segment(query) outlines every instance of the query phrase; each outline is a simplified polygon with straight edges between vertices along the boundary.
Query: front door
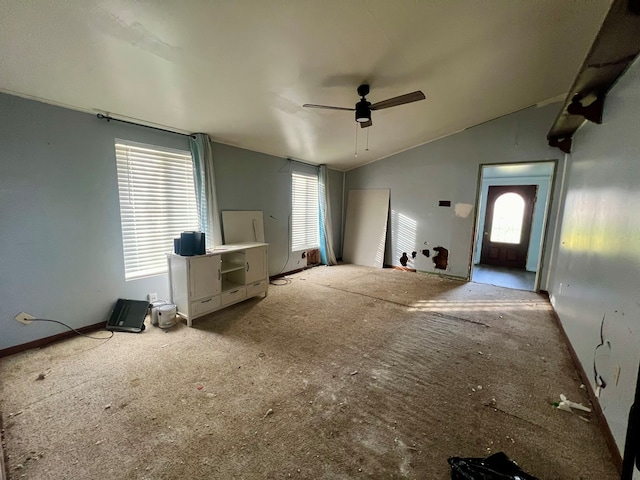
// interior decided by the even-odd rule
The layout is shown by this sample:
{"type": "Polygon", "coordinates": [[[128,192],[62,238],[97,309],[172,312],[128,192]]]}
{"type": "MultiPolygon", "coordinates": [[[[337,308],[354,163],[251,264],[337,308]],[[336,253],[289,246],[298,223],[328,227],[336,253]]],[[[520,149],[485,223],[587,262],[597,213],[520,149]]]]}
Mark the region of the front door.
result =
{"type": "Polygon", "coordinates": [[[536,199],[537,185],[519,185],[515,186],[490,186],[488,190],[480,263],[489,265],[525,269],[530,237],[533,208],[536,199]]]}

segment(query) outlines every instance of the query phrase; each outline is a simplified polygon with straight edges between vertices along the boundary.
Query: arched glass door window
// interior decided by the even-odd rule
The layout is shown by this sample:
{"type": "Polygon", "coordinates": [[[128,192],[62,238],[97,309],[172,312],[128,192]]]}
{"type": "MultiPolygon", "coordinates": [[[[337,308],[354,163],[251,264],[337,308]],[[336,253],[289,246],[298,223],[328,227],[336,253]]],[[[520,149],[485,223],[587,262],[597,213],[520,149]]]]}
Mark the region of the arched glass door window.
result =
{"type": "Polygon", "coordinates": [[[490,242],[497,242],[515,244],[519,244],[521,240],[521,235],[525,205],[525,201],[519,194],[513,193],[506,193],[499,196],[494,203],[493,218],[491,227],[490,242]]]}

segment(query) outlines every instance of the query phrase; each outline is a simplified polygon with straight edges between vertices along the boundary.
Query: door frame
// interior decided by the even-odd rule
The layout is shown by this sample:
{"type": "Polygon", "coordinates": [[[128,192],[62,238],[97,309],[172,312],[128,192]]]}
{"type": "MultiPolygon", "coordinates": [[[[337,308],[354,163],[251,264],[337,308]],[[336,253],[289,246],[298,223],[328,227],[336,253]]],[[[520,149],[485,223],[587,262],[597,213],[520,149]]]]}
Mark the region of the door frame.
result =
{"type": "MultiPolygon", "coordinates": [[[[478,236],[483,215],[480,215],[484,201],[486,205],[486,197],[482,198],[483,185],[485,168],[501,166],[526,167],[533,166],[543,163],[551,163],[552,167],[549,179],[549,187],[544,205],[544,210],[540,234],[539,235],[539,244],[538,259],[535,272],[534,291],[536,292],[540,291],[541,272],[544,265],[544,257],[546,250],[546,239],[549,226],[551,209],[554,198],[553,194],[556,185],[558,165],[558,159],[541,160],[524,162],[507,162],[485,163],[479,165],[474,214],[474,226],[470,251],[468,280],[471,281],[475,264],[475,260],[481,246],[478,236]]],[[[517,178],[526,177],[526,174],[518,173],[511,175],[504,175],[505,182],[512,178],[517,178]]],[[[530,236],[530,243],[533,237],[534,236],[530,236]]],[[[534,235],[533,230],[531,235],[534,235]]]]}

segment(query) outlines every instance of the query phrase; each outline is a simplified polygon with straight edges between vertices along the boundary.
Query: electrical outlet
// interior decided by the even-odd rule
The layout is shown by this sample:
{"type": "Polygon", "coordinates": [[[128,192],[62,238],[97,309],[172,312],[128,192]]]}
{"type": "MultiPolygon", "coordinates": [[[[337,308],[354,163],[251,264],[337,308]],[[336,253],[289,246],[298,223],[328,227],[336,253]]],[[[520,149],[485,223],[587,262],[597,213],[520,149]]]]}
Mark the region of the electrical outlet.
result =
{"type": "Polygon", "coordinates": [[[19,314],[14,317],[16,321],[20,322],[26,325],[30,325],[35,318],[35,317],[24,312],[20,312],[19,314]]]}
{"type": "Polygon", "coordinates": [[[153,303],[158,301],[158,294],[156,293],[149,293],[148,296],[148,301],[149,303],[153,303]]]}

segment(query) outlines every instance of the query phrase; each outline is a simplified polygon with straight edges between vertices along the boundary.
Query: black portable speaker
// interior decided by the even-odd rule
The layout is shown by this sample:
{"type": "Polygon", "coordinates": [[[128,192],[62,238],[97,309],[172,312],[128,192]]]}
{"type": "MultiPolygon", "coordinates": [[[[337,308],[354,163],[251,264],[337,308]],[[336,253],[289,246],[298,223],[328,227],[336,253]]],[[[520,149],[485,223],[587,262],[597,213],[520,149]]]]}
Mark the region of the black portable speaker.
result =
{"type": "Polygon", "coordinates": [[[205,233],[193,231],[191,232],[182,232],[179,239],[174,239],[174,252],[182,256],[187,256],[202,255],[206,253],[205,242],[205,233]]]}

